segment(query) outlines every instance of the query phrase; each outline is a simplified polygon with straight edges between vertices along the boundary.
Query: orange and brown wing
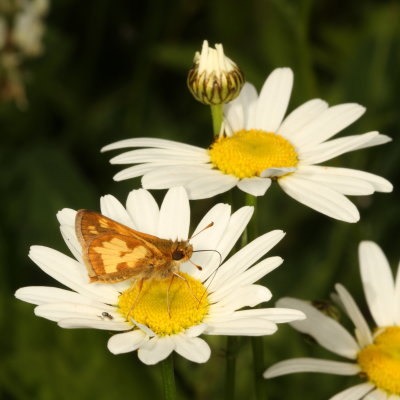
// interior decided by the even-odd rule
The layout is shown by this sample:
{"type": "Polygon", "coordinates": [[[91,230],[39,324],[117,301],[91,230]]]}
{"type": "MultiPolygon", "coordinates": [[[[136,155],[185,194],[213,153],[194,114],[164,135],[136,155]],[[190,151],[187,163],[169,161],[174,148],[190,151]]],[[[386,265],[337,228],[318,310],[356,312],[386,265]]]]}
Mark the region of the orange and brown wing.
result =
{"type": "Polygon", "coordinates": [[[142,278],[152,269],[151,262],[154,257],[152,250],[143,242],[132,237],[111,233],[105,233],[93,238],[87,248],[87,250],[83,255],[92,282],[113,283],[131,278],[142,278]]]}

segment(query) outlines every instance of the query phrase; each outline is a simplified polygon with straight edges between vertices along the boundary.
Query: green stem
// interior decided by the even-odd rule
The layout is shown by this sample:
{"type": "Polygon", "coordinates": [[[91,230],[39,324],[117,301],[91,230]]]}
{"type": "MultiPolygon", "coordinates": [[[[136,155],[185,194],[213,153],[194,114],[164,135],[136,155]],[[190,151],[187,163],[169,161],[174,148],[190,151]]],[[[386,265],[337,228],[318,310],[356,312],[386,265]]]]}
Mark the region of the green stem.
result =
{"type": "MultiPolygon", "coordinates": [[[[265,381],[262,377],[262,374],[265,368],[264,359],[264,352],[263,339],[260,337],[251,337],[251,342],[253,361],[253,375],[256,397],[256,399],[261,400],[266,400],[267,398],[265,383],[265,381]]],[[[249,242],[255,239],[258,235],[257,201],[257,197],[247,194],[246,195],[246,205],[253,206],[254,208],[254,213],[252,218],[247,228],[247,234],[244,240],[249,242]]]]}
{"type": "Polygon", "coordinates": [[[235,395],[235,383],[236,361],[236,338],[231,336],[227,336],[226,363],[226,373],[225,400],[233,400],[235,395]]]}
{"type": "Polygon", "coordinates": [[[221,127],[223,120],[223,105],[221,104],[219,105],[211,105],[211,110],[213,126],[214,137],[218,137],[220,133],[221,127]]]}
{"type": "Polygon", "coordinates": [[[174,371],[173,360],[173,356],[172,354],[165,359],[161,361],[160,366],[161,364],[162,378],[163,384],[164,400],[176,400],[176,391],[174,371]]]}

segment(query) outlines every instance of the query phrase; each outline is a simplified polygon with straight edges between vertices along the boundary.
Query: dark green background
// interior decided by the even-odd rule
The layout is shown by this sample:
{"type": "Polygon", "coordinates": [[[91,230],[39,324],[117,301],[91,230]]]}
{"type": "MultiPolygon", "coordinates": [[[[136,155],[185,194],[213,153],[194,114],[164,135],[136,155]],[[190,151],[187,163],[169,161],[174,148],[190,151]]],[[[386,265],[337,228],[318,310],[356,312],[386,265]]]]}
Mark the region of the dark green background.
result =
{"type": "MultiPolygon", "coordinates": [[[[194,53],[206,38],[212,43],[223,42],[226,53],[241,66],[247,78],[259,88],[274,67],[289,66],[295,71],[295,84],[290,109],[313,97],[321,97],[330,103],[359,102],[367,107],[367,114],[343,133],[352,134],[378,130],[393,137],[393,143],[343,156],[328,164],[366,170],[386,177],[396,184],[398,170],[400,121],[399,29],[400,5],[397,1],[227,1],[97,1],[60,0],[52,2],[45,39],[46,53],[24,66],[30,107],[22,112],[12,104],[0,104],[1,141],[0,160],[1,217],[0,232],[0,399],[137,399],[160,398],[160,369],[141,364],[134,353],[112,356],[106,348],[109,332],[89,330],[63,330],[54,323],[34,316],[33,306],[16,300],[12,294],[18,287],[32,285],[57,285],[26,257],[30,244],[42,244],[67,252],[59,232],[55,214],[62,207],[99,209],[99,195],[112,193],[124,202],[129,191],[140,186],[139,179],[116,183],[111,178],[121,168],[107,164],[111,154],[99,154],[99,148],[118,139],[141,136],[168,138],[206,147],[212,138],[209,110],[193,100],[185,85],[186,75],[194,53]]],[[[287,236],[271,253],[285,257],[285,263],[264,280],[276,299],[283,296],[295,296],[310,299],[328,298],[335,282],[345,283],[366,312],[357,265],[357,247],[360,240],[371,239],[379,242],[394,266],[398,259],[398,193],[352,198],[362,212],[359,224],[348,224],[327,218],[290,199],[275,185],[260,202],[259,228],[262,233],[275,228],[285,229],[287,236]]],[[[211,338],[212,356],[206,365],[196,365],[176,356],[178,385],[181,398],[200,399],[221,398],[224,390],[225,338],[211,338]]],[[[325,399],[359,380],[355,378],[309,375],[289,376],[268,381],[269,399],[325,399]]],[[[282,326],[278,333],[265,339],[266,365],[293,356],[332,356],[307,342],[287,326],[282,326]]],[[[238,355],[236,399],[253,398],[249,344],[245,339],[238,355]]],[[[226,201],[222,197],[192,203],[194,222],[217,201],[226,201]]],[[[235,189],[235,207],[240,206],[243,196],[235,189]]]]}

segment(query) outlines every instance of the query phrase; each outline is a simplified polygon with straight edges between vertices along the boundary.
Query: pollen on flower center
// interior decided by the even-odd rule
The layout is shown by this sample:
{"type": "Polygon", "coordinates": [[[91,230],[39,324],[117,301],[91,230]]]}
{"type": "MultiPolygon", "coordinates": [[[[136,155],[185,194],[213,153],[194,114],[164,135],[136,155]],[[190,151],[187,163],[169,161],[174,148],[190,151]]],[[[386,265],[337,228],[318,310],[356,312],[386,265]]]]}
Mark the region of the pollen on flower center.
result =
{"type": "Polygon", "coordinates": [[[170,335],[179,333],[202,322],[209,309],[208,294],[206,289],[201,282],[182,272],[181,275],[186,280],[175,277],[171,283],[171,278],[161,279],[163,280],[149,279],[144,281],[140,294],[138,284],[124,291],[119,297],[118,305],[120,313],[131,323],[131,317],[137,322],[147,326],[156,334],[160,336],[170,335]]]}
{"type": "Polygon", "coordinates": [[[297,154],[294,147],[288,140],[277,134],[260,130],[241,130],[228,137],[224,137],[217,140],[212,144],[209,150],[210,157],[212,164],[222,172],[226,174],[230,174],[240,178],[247,178],[259,176],[261,172],[269,168],[296,167],[298,160],[297,154]]]}
{"type": "Polygon", "coordinates": [[[367,375],[368,379],[379,388],[390,394],[400,395],[400,327],[394,327],[387,328],[375,338],[374,343],[362,349],[358,354],[357,361],[363,372],[367,375]]]}

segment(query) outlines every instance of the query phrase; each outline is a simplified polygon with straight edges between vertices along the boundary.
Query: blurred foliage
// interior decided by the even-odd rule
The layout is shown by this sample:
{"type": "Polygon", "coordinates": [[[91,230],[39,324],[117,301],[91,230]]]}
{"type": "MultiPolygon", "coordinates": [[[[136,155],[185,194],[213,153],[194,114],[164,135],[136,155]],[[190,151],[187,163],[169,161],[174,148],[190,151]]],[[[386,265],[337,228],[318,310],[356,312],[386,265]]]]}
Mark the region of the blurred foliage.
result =
{"type": "MultiPolygon", "coordinates": [[[[62,330],[53,323],[34,316],[31,305],[15,300],[13,292],[22,285],[56,285],[26,257],[30,244],[40,244],[68,251],[59,234],[55,213],[64,207],[99,209],[99,195],[112,193],[124,202],[128,192],[140,185],[139,179],[116,183],[111,178],[120,168],[108,165],[110,154],[99,154],[99,148],[116,140],[138,136],[167,138],[207,147],[212,137],[209,110],[194,101],[185,86],[186,73],[203,39],[224,44],[225,52],[241,66],[248,80],[259,86],[274,67],[289,66],[295,70],[295,84],[290,109],[315,96],[326,99],[330,103],[359,102],[369,109],[361,120],[346,130],[345,134],[379,130],[393,137],[393,143],[343,156],[331,163],[366,170],[387,177],[396,185],[399,171],[400,146],[397,137],[399,131],[400,89],[400,3],[396,1],[372,1],[252,0],[248,2],[185,0],[172,1],[150,0],[146,2],[99,0],[92,2],[60,0],[53,2],[47,19],[44,55],[25,65],[24,74],[29,107],[22,112],[12,103],[0,104],[0,117],[2,134],[0,180],[1,197],[0,252],[0,399],[75,399],[160,398],[159,368],[142,365],[135,354],[112,356],[105,347],[110,333],[90,330],[62,330]]],[[[353,199],[362,212],[361,222],[348,224],[329,219],[293,201],[274,186],[260,202],[260,233],[276,228],[285,229],[287,236],[272,253],[285,257],[283,266],[266,278],[264,283],[272,290],[275,300],[283,296],[295,296],[307,299],[328,298],[335,282],[340,281],[350,289],[366,312],[357,265],[357,247],[360,240],[373,239],[381,245],[394,266],[398,256],[397,232],[399,219],[399,198],[397,192],[353,199]]],[[[212,356],[207,365],[196,365],[176,356],[178,386],[181,398],[200,399],[221,398],[224,391],[224,372],[225,338],[211,338],[212,356]]],[[[301,374],[268,380],[269,399],[299,399],[299,393],[307,393],[307,399],[328,398],[358,379],[318,375],[318,386],[314,376],[301,374]]],[[[295,356],[333,356],[306,341],[288,326],[282,326],[277,334],[265,338],[266,364],[295,356]]],[[[249,342],[240,338],[238,349],[236,398],[253,399],[249,342]]],[[[213,203],[222,198],[192,202],[195,223],[213,203]]],[[[233,205],[239,208],[244,198],[235,188],[233,205]]]]}

